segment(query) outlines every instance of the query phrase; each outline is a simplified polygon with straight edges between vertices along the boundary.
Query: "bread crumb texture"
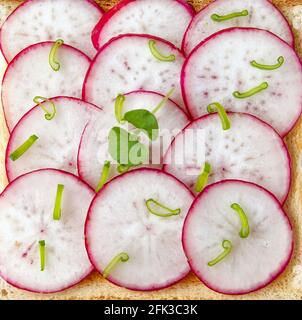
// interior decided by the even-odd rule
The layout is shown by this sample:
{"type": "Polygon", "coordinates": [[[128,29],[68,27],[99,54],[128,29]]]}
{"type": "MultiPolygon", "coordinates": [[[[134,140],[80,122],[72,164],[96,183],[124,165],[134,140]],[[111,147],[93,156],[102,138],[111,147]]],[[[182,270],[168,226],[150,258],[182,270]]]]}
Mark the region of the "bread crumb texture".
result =
{"type": "MultiPolygon", "coordinates": [[[[192,274],[188,275],[186,279],[175,285],[167,289],[153,292],[136,292],[115,286],[109,282],[104,280],[101,276],[94,272],[85,280],[78,285],[70,289],[60,293],[43,295],[30,293],[15,288],[9,285],[4,281],[0,279],[0,300],[75,300],[82,299],[86,300],[129,299],[151,299],[182,299],[201,300],[222,299],[226,300],[231,299],[250,300],[257,299],[269,300],[280,299],[302,299],[302,188],[302,119],[300,119],[294,129],[285,139],[292,159],[292,185],[289,197],[285,207],[293,226],[295,241],[295,246],[292,260],[286,270],[280,277],[267,287],[257,292],[241,296],[229,296],[215,293],[206,287],[192,274]]],[[[284,13],[293,28],[296,40],[296,48],[301,58],[302,56],[302,0],[280,0],[272,2],[284,13]]],[[[4,156],[8,135],[2,111],[0,111],[0,186],[2,190],[7,183],[4,164],[4,156]]],[[[0,0],[0,23],[2,23],[10,12],[22,1],[0,0]]],[[[188,0],[188,3],[198,11],[208,4],[213,1],[188,0]]],[[[96,0],[97,3],[106,11],[116,4],[118,0],[96,0]]],[[[5,62],[2,56],[0,58],[0,71],[2,76],[5,69],[5,62]]]]}

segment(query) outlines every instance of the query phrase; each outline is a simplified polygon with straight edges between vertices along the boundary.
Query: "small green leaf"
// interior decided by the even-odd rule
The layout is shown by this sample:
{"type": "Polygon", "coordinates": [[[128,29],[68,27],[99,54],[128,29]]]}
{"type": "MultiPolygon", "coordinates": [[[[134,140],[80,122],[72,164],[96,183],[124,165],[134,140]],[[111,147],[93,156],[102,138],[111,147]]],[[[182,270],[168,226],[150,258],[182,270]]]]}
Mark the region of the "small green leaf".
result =
{"type": "Polygon", "coordinates": [[[136,109],[138,110],[134,110],[127,112],[124,116],[124,120],[125,120],[137,128],[142,130],[149,138],[151,140],[156,140],[158,136],[158,131],[159,127],[158,122],[154,114],[144,109],[136,109]]]}
{"type": "Polygon", "coordinates": [[[109,152],[112,158],[117,161],[120,165],[124,165],[128,167],[137,166],[145,162],[149,158],[149,153],[147,147],[139,142],[136,136],[119,127],[115,127],[110,130],[109,137],[109,152]]]}

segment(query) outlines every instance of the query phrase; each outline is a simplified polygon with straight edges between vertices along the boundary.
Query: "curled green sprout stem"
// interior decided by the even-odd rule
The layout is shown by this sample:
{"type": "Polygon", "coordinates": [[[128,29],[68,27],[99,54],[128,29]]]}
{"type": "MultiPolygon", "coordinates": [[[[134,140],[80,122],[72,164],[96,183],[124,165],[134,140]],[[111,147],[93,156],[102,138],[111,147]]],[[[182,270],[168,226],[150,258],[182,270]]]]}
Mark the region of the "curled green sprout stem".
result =
{"type": "Polygon", "coordinates": [[[285,60],[283,56],[279,56],[277,61],[279,61],[276,64],[272,65],[267,65],[258,63],[254,60],[250,62],[251,65],[256,68],[263,70],[275,70],[279,68],[284,64],[285,60]]]}
{"type": "Polygon", "coordinates": [[[56,107],[53,101],[47,98],[41,96],[37,96],[33,98],[34,103],[35,103],[40,106],[45,113],[45,119],[50,121],[51,120],[55,117],[56,113],[56,107]],[[51,105],[53,110],[51,112],[42,104],[46,102],[49,102],[51,105]]]}
{"type": "Polygon", "coordinates": [[[149,40],[149,48],[151,52],[154,57],[155,58],[160,61],[167,62],[172,62],[176,60],[176,56],[173,54],[165,56],[159,52],[157,48],[156,47],[156,41],[154,40],[149,40]]]}
{"type": "Polygon", "coordinates": [[[211,15],[211,19],[216,22],[221,22],[229,20],[240,17],[245,17],[249,15],[249,14],[248,10],[244,10],[240,12],[235,12],[227,15],[223,15],[213,14],[211,15]]]}
{"type": "Polygon", "coordinates": [[[204,167],[202,172],[198,177],[194,190],[198,193],[202,192],[207,184],[209,176],[211,172],[211,165],[207,162],[205,162],[204,167]]]}
{"type": "Polygon", "coordinates": [[[128,172],[131,167],[132,166],[126,165],[121,164],[119,165],[118,165],[117,169],[118,173],[122,174],[128,172]]]}
{"type": "Polygon", "coordinates": [[[208,113],[211,113],[218,112],[218,114],[221,120],[223,130],[228,130],[231,128],[231,124],[227,114],[224,108],[220,103],[216,102],[213,103],[209,105],[208,105],[207,109],[208,113]]]}
{"type": "Polygon", "coordinates": [[[235,203],[231,205],[231,207],[234,211],[235,210],[239,217],[241,222],[241,229],[239,234],[241,238],[246,238],[249,236],[250,232],[249,224],[247,216],[244,211],[239,204],[235,203]]]}
{"type": "Polygon", "coordinates": [[[40,270],[43,271],[45,270],[45,247],[46,245],[45,240],[41,240],[39,241],[39,245],[40,261],[40,270]]]}
{"type": "Polygon", "coordinates": [[[58,184],[57,189],[55,202],[53,214],[53,219],[56,220],[60,220],[61,218],[61,210],[62,198],[64,189],[64,185],[58,184]]]}
{"type": "Polygon", "coordinates": [[[110,275],[110,274],[116,267],[120,262],[127,262],[129,259],[129,255],[127,253],[123,252],[113,258],[104,270],[103,273],[103,277],[106,278],[110,275]]]}
{"type": "Polygon", "coordinates": [[[232,242],[228,240],[224,240],[222,243],[222,248],[225,250],[220,254],[216,257],[216,258],[209,262],[208,261],[208,266],[211,267],[212,267],[224,260],[231,252],[233,247],[232,244],[232,242]]]}
{"type": "Polygon", "coordinates": [[[101,177],[98,185],[95,191],[97,193],[102,189],[106,182],[107,182],[110,170],[111,163],[109,162],[111,161],[105,161],[102,171],[101,177]]]}
{"type": "Polygon", "coordinates": [[[38,140],[38,136],[34,135],[32,135],[21,145],[13,152],[9,156],[12,161],[15,161],[19,159],[23,154],[27,152],[34,143],[38,140]]]}
{"type": "Polygon", "coordinates": [[[147,208],[150,213],[159,217],[164,217],[164,218],[178,215],[181,213],[181,209],[179,208],[174,210],[164,205],[153,199],[148,199],[145,203],[147,208]],[[162,209],[166,210],[168,212],[162,213],[160,212],[151,207],[157,206],[162,209]]]}
{"type": "Polygon", "coordinates": [[[123,114],[122,114],[124,103],[126,99],[124,95],[120,94],[119,94],[116,99],[115,102],[115,116],[118,122],[121,123],[123,122],[123,114]]]}
{"type": "Polygon", "coordinates": [[[172,95],[175,89],[176,88],[172,88],[162,100],[152,112],[154,114],[156,114],[162,107],[166,105],[166,104],[172,95]]]}
{"type": "Polygon", "coordinates": [[[49,57],[49,63],[52,69],[57,72],[58,71],[60,70],[60,64],[57,60],[56,58],[58,49],[60,46],[64,44],[64,41],[60,39],[58,39],[53,45],[50,52],[49,57]]]}
{"type": "Polygon", "coordinates": [[[240,93],[239,91],[235,91],[233,94],[234,97],[239,99],[243,99],[248,98],[259,93],[264,90],[266,90],[269,86],[267,82],[263,82],[263,83],[256,87],[246,92],[240,93]]]}

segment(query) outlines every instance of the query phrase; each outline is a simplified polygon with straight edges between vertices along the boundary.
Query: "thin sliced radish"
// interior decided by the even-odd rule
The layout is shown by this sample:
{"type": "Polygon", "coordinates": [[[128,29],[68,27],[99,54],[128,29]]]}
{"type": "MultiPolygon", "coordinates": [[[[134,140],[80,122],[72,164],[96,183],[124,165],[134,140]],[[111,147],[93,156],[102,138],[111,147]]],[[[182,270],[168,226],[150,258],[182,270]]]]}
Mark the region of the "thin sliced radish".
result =
{"type": "Polygon", "coordinates": [[[85,248],[84,239],[84,225],[89,205],[94,195],[93,191],[76,177],[63,171],[47,169],[24,175],[10,184],[0,196],[0,209],[2,213],[0,217],[0,276],[9,283],[19,288],[35,292],[47,293],[60,291],[75,285],[88,275],[92,270],[85,248]],[[57,196],[58,185],[64,185],[60,206],[61,210],[61,220],[54,220],[53,214],[57,196]],[[45,253],[41,255],[39,241],[45,241],[45,253]],[[43,256],[44,258],[44,271],[41,272],[43,256]]]}
{"type": "Polygon", "coordinates": [[[209,5],[197,14],[196,14],[186,32],[183,42],[183,50],[187,56],[198,44],[214,34],[224,29],[235,27],[246,27],[263,29],[272,32],[292,46],[294,43],[294,38],[290,27],[286,19],[282,14],[270,1],[264,0],[249,0],[245,1],[237,0],[217,0],[209,5]],[[234,18],[225,20],[227,16],[234,13],[239,16],[234,18]],[[211,15],[216,15],[220,16],[218,20],[224,20],[222,21],[218,21],[211,15]],[[247,13],[243,12],[247,9],[247,13]]]}
{"type": "Polygon", "coordinates": [[[172,174],[181,180],[193,190],[206,161],[212,166],[209,178],[208,183],[212,183],[223,180],[232,179],[238,179],[259,184],[273,193],[283,203],[287,196],[289,190],[291,173],[290,166],[290,159],[285,144],[278,134],[268,125],[255,117],[247,114],[235,113],[228,114],[231,124],[231,129],[223,131],[219,116],[216,114],[205,116],[193,122],[180,134],[175,139],[167,153],[164,160],[165,163],[164,170],[172,174]]]}
{"type": "MultiPolygon", "coordinates": [[[[108,151],[108,134],[112,127],[116,126],[116,119],[114,113],[114,105],[109,108],[104,110],[98,119],[89,123],[83,133],[78,155],[78,168],[80,177],[95,189],[100,181],[101,174],[105,161],[110,161],[111,157],[108,151]]],[[[148,137],[144,134],[140,135],[141,142],[150,145],[150,163],[157,166],[162,164],[162,157],[166,152],[172,140],[189,122],[189,120],[185,113],[172,101],[168,100],[167,102],[155,115],[158,121],[160,133],[158,138],[150,143],[148,137]]],[[[164,97],[158,93],[143,91],[135,91],[125,95],[125,101],[123,107],[124,114],[129,111],[142,108],[151,111],[163,101],[164,97]]],[[[116,166],[111,166],[109,179],[118,174],[116,166]]]]}
{"type": "Polygon", "coordinates": [[[135,35],[123,35],[111,40],[104,46],[100,50],[91,65],[86,78],[83,89],[83,99],[94,104],[101,106],[111,105],[118,94],[129,92],[136,90],[148,90],[166,94],[171,88],[175,88],[173,98],[177,104],[184,108],[180,87],[180,74],[184,59],[183,55],[178,49],[168,42],[159,38],[146,35],[135,35]],[[150,42],[155,41],[156,50],[162,55],[167,56],[175,55],[175,61],[161,61],[154,57],[149,47],[150,42]]]}
{"type": "Polygon", "coordinates": [[[56,72],[52,69],[49,63],[49,55],[54,42],[46,42],[37,44],[27,48],[17,55],[16,57],[9,65],[4,76],[2,86],[2,102],[5,114],[6,122],[11,131],[23,115],[35,105],[32,99],[36,96],[42,96],[48,98],[62,95],[80,98],[83,82],[90,63],[89,58],[78,50],[63,44],[57,51],[57,59],[60,64],[60,70],[56,72]]]}
{"type": "Polygon", "coordinates": [[[181,0],[123,0],[115,6],[107,13],[103,16],[95,28],[92,35],[92,40],[96,49],[98,49],[111,39],[122,34],[128,33],[141,34],[148,34],[160,37],[166,39],[180,48],[184,34],[194,14],[193,10],[185,1],[181,0]],[[178,24],[175,23],[175,16],[178,20],[178,24]]]}
{"type": "Polygon", "coordinates": [[[91,42],[91,33],[95,25],[102,15],[101,9],[93,1],[87,0],[28,0],[22,4],[8,17],[1,30],[0,39],[2,51],[7,61],[11,61],[17,54],[25,48],[38,42],[49,41],[54,41],[60,38],[64,40],[66,44],[72,45],[93,58],[96,52],[91,42]]]}
{"type": "Polygon", "coordinates": [[[9,182],[22,174],[38,169],[47,168],[53,168],[67,171],[76,174],[77,172],[77,153],[81,137],[86,125],[93,119],[98,117],[102,110],[81,100],[68,97],[57,97],[35,107],[25,114],[11,133],[6,152],[6,169],[9,182]],[[10,158],[11,154],[23,144],[27,139],[35,134],[38,138],[32,146],[18,159],[14,161],[10,158]],[[52,110],[51,102],[55,105],[56,113],[52,120],[46,120],[42,107],[50,111],[52,110]]]}
{"type": "Polygon", "coordinates": [[[293,237],[291,225],[285,213],[276,198],[266,190],[256,185],[240,181],[225,181],[210,186],[195,200],[186,218],[183,231],[183,246],[192,270],[205,285],[218,292],[228,294],[246,294],[264,287],[273,281],[286,267],[290,259],[293,248],[293,237]],[[215,261],[222,252],[226,255],[215,261]],[[238,205],[243,211],[238,211],[238,205]],[[223,242],[225,248],[221,247],[223,242]]]}
{"type": "Polygon", "coordinates": [[[274,35],[266,31],[255,29],[232,28],[219,33],[213,36],[207,41],[196,48],[187,60],[184,66],[182,76],[182,87],[185,101],[193,118],[197,118],[207,113],[207,105],[215,101],[221,102],[228,111],[246,112],[255,115],[272,125],[282,136],[288,133],[295,124],[301,113],[302,109],[302,67],[298,56],[290,46],[274,35]],[[245,97],[239,98],[234,96],[236,90],[240,93],[250,93],[245,97]],[[252,94],[249,90],[258,89],[252,94]],[[273,68],[267,71],[263,68],[273,68]]]}
{"type": "Polygon", "coordinates": [[[186,276],[189,271],[189,267],[181,245],[181,232],[184,219],[193,200],[193,196],[185,186],[173,177],[159,170],[149,169],[137,169],[116,178],[109,183],[97,194],[90,207],[85,229],[86,245],[88,253],[92,263],[99,272],[107,271],[109,263],[122,252],[126,253],[129,258],[127,262],[118,262],[108,275],[108,280],[120,286],[135,290],[152,290],[161,289],[169,286],[186,276]],[[171,216],[161,217],[150,213],[147,208],[146,201],[154,213],[165,212],[147,201],[152,199],[176,212],[171,216]]]}

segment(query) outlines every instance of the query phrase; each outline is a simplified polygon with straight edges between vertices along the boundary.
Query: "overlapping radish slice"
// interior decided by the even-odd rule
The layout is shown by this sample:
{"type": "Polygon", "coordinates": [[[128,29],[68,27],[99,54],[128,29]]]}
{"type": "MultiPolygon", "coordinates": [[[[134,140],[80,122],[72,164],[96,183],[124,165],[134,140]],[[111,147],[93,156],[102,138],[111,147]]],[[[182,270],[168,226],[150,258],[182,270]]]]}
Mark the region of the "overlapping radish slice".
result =
{"type": "Polygon", "coordinates": [[[196,48],[187,60],[183,69],[182,78],[182,85],[184,97],[191,115],[195,119],[207,113],[207,105],[216,101],[220,102],[228,111],[246,112],[257,116],[270,124],[283,136],[292,128],[301,114],[302,106],[302,70],[300,61],[294,50],[287,44],[274,35],[266,31],[255,29],[247,29],[233,28],[219,33],[213,36],[207,41],[196,48]]]}
{"type": "Polygon", "coordinates": [[[95,25],[102,15],[101,9],[93,1],[87,0],[54,0],[28,0],[19,6],[8,18],[2,27],[1,32],[0,39],[2,51],[7,61],[11,61],[17,54],[25,48],[38,42],[49,41],[54,41],[59,38],[63,39],[65,43],[77,48],[92,58],[96,52],[91,42],[91,33],[95,25]]]}
{"type": "MultiPolygon", "coordinates": [[[[162,164],[162,159],[174,137],[190,122],[187,116],[172,100],[167,100],[161,95],[154,92],[146,91],[135,91],[125,95],[125,101],[123,105],[123,112],[125,113],[131,110],[136,110],[142,108],[151,112],[160,104],[164,103],[155,115],[159,125],[159,137],[151,143],[146,134],[140,134],[140,141],[150,147],[150,163],[158,166],[162,164]]],[[[102,170],[105,162],[112,159],[109,153],[108,143],[109,144],[108,138],[109,132],[117,123],[114,112],[114,106],[106,108],[97,119],[88,124],[83,133],[78,155],[78,168],[80,177],[95,189],[100,181],[102,170]]],[[[116,166],[112,165],[109,172],[109,179],[118,174],[116,166]]]]}
{"type": "Polygon", "coordinates": [[[167,0],[163,1],[159,0],[123,0],[115,6],[105,15],[101,19],[95,28],[92,35],[92,39],[94,46],[98,49],[112,38],[125,33],[148,34],[163,38],[173,43],[180,48],[184,34],[194,14],[193,10],[184,0],[167,0]],[[177,17],[178,23],[175,23],[175,17],[177,17]]]}
{"type": "Polygon", "coordinates": [[[205,166],[207,162],[211,167],[210,173],[208,177],[208,184],[223,180],[230,179],[238,179],[259,184],[274,194],[282,202],[286,200],[290,185],[290,161],[288,152],[284,143],[280,137],[270,126],[253,116],[246,114],[239,113],[227,114],[232,126],[229,130],[223,130],[220,118],[217,114],[205,116],[193,122],[180,134],[175,139],[167,153],[164,160],[165,163],[164,170],[172,174],[182,181],[193,190],[195,190],[197,181],[205,166]]]}
{"type": "Polygon", "coordinates": [[[291,225],[285,213],[276,198],[264,189],[256,185],[239,181],[225,181],[210,186],[195,200],[186,218],[183,231],[183,245],[191,268],[201,281],[210,288],[221,293],[230,294],[245,294],[259,289],[269,284],[285,269],[290,259],[293,247],[293,237],[291,225]]]}
{"type": "Polygon", "coordinates": [[[195,15],[186,32],[183,42],[183,50],[187,56],[198,44],[214,34],[224,29],[235,27],[247,27],[263,29],[272,32],[292,46],[294,41],[293,34],[287,21],[280,11],[269,1],[265,0],[249,0],[245,1],[237,0],[217,0],[212,3],[195,15]]]}
{"type": "Polygon", "coordinates": [[[146,35],[124,35],[113,39],[106,44],[99,52],[92,63],[87,75],[84,85],[83,92],[83,99],[94,104],[102,106],[111,105],[118,94],[138,90],[148,90],[166,94],[171,88],[175,87],[173,98],[177,104],[184,108],[180,87],[180,74],[184,59],[183,55],[178,49],[168,42],[159,38],[146,35]]]}
{"type": "Polygon", "coordinates": [[[35,107],[26,113],[12,132],[9,140],[6,152],[6,167],[8,179],[10,181],[23,174],[37,169],[48,168],[52,168],[64,170],[76,174],[77,172],[77,154],[82,134],[89,121],[98,117],[102,110],[90,104],[78,99],[67,97],[58,97],[49,100],[35,107]],[[46,110],[54,117],[50,120],[46,120],[47,115],[46,110]]]}
{"type": "Polygon", "coordinates": [[[137,169],[116,178],[109,183],[97,194],[90,207],[85,229],[86,245],[92,264],[109,280],[117,285],[136,290],[154,290],[166,287],[183,278],[190,270],[182,248],[181,237],[183,221],[193,200],[193,196],[185,186],[173,177],[161,171],[152,169],[137,169]]]}
{"type": "Polygon", "coordinates": [[[35,292],[47,293],[61,291],[78,283],[92,271],[92,267],[90,263],[85,249],[84,234],[84,225],[89,205],[94,195],[93,191],[76,177],[63,171],[47,169],[24,175],[10,184],[0,196],[0,208],[1,212],[0,219],[0,271],[1,277],[11,284],[19,288],[35,292]]]}
{"type": "Polygon", "coordinates": [[[2,102],[8,127],[11,130],[26,112],[36,105],[32,98],[39,96],[49,98],[62,95],[80,98],[82,86],[85,76],[90,64],[89,58],[78,50],[62,44],[57,50],[56,55],[56,60],[60,66],[58,71],[54,71],[49,62],[49,57],[54,44],[53,42],[46,42],[37,44],[27,48],[17,55],[17,56],[9,65],[5,74],[2,85],[2,102]]]}

